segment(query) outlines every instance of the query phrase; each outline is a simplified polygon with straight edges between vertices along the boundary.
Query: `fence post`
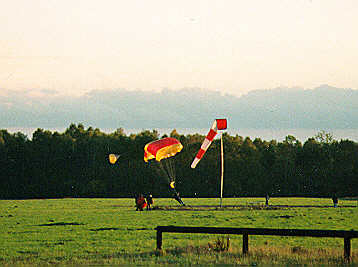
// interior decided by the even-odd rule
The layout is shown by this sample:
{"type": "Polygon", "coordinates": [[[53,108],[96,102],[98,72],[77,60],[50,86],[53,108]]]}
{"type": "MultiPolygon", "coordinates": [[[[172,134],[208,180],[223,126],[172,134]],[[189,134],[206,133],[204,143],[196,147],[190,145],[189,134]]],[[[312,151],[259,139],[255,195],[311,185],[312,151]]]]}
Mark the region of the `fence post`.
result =
{"type": "Polygon", "coordinates": [[[245,254],[243,255],[248,254],[248,233],[244,233],[243,236],[243,244],[242,253],[245,254]]]}
{"type": "Polygon", "coordinates": [[[351,244],[350,239],[352,238],[348,237],[345,237],[344,240],[344,259],[348,262],[350,261],[351,251],[351,244]]]}
{"type": "Polygon", "coordinates": [[[161,250],[162,248],[162,231],[157,228],[157,235],[156,233],[157,237],[157,241],[156,239],[157,243],[157,250],[161,250]]]}

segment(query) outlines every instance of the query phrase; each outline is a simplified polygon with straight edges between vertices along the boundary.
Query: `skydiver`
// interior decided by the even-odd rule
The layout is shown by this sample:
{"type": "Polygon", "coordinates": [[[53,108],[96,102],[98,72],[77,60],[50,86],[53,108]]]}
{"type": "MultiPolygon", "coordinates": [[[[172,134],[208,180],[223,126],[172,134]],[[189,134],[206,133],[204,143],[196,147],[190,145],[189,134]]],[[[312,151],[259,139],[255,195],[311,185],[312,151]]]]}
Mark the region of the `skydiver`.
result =
{"type": "Polygon", "coordinates": [[[185,204],[181,199],[179,194],[180,193],[175,190],[174,195],[173,194],[174,199],[178,201],[181,205],[185,206],[185,204]]]}
{"type": "Polygon", "coordinates": [[[147,205],[146,201],[142,194],[139,194],[138,198],[136,200],[136,211],[141,210],[139,211],[143,211],[143,210],[147,205]]]}
{"type": "Polygon", "coordinates": [[[173,198],[178,201],[181,205],[185,206],[184,202],[182,201],[180,197],[179,192],[176,191],[175,187],[175,183],[173,180],[169,185],[171,191],[173,191],[173,198]]]}

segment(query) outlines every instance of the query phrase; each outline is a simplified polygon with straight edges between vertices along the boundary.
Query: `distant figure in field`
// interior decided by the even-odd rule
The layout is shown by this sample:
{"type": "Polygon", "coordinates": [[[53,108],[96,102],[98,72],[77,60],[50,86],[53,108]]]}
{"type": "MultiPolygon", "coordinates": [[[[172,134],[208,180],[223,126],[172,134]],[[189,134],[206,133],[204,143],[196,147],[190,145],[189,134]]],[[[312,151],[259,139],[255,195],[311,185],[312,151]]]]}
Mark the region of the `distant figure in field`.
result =
{"type": "Polygon", "coordinates": [[[335,193],[332,198],[333,204],[335,208],[338,207],[338,199],[335,193]]]}
{"type": "Polygon", "coordinates": [[[265,201],[266,199],[266,206],[269,206],[269,198],[270,200],[269,194],[266,194],[265,201]]]}
{"type": "Polygon", "coordinates": [[[146,198],[147,206],[147,210],[151,210],[152,209],[151,205],[152,206],[154,202],[153,199],[152,195],[150,193],[146,198]]]}
{"type": "Polygon", "coordinates": [[[143,211],[143,210],[147,205],[146,201],[143,195],[141,194],[140,193],[136,199],[136,211],[143,211]]]}

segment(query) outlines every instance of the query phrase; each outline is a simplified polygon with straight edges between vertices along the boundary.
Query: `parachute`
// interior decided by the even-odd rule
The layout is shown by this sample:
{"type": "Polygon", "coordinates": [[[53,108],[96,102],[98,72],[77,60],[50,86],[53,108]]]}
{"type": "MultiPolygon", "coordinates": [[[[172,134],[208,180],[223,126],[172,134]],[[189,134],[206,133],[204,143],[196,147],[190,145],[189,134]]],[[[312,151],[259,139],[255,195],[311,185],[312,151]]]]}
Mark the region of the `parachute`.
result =
{"type": "Polygon", "coordinates": [[[174,156],[179,152],[181,151],[183,147],[181,143],[176,139],[174,138],[168,137],[158,140],[157,140],[147,144],[144,148],[144,161],[147,162],[149,161],[147,160],[154,159],[154,157],[157,161],[174,156]]]}
{"type": "MultiPolygon", "coordinates": [[[[159,170],[161,176],[166,178],[171,191],[173,191],[174,196],[178,195],[175,188],[175,178],[176,180],[175,171],[175,158],[176,154],[180,152],[183,148],[182,144],[175,138],[168,137],[162,139],[151,142],[145,145],[144,150],[144,161],[149,163],[155,165],[157,170],[159,170]]],[[[180,199],[179,203],[184,205],[179,196],[175,199],[179,198],[180,199]]]]}
{"type": "Polygon", "coordinates": [[[151,161],[155,161],[159,167],[168,179],[169,184],[175,181],[175,170],[174,157],[177,153],[181,151],[183,147],[181,143],[175,138],[168,137],[162,139],[151,142],[145,145],[144,150],[144,161],[146,162],[151,161]]]}
{"type": "Polygon", "coordinates": [[[111,164],[115,164],[120,156],[121,155],[115,154],[109,154],[109,161],[111,164]]]}

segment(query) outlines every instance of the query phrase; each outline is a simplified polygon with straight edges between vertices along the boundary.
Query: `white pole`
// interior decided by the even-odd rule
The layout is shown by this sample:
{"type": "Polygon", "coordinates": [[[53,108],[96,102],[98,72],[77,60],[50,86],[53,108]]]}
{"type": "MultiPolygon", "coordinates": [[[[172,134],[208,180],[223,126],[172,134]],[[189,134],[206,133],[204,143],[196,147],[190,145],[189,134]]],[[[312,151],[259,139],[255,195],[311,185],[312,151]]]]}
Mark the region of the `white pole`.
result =
{"type": "Polygon", "coordinates": [[[221,132],[221,185],[220,202],[220,207],[222,207],[223,190],[223,185],[224,169],[224,160],[223,151],[224,153],[223,148],[223,135],[221,132]]]}

